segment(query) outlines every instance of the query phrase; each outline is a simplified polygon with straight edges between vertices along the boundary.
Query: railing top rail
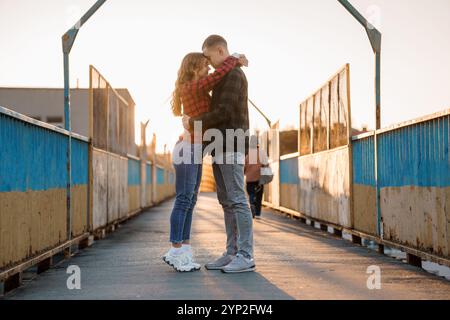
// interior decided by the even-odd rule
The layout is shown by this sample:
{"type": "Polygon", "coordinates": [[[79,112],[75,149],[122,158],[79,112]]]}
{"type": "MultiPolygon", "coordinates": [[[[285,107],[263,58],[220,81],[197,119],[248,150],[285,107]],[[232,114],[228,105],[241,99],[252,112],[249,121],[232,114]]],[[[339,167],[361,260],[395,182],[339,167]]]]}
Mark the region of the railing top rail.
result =
{"type": "Polygon", "coordinates": [[[415,119],[403,122],[386,127],[376,131],[377,134],[381,134],[390,131],[398,130],[399,129],[410,126],[425,122],[432,120],[449,115],[450,115],[450,109],[447,109],[442,111],[428,115],[415,119]]]}
{"type": "Polygon", "coordinates": [[[141,159],[139,157],[129,154],[127,154],[127,157],[130,159],[137,160],[135,161],[140,161],[141,159]]]}
{"type": "Polygon", "coordinates": [[[411,120],[406,121],[386,127],[376,131],[372,131],[358,135],[352,137],[353,142],[354,141],[366,138],[372,136],[376,133],[377,134],[382,134],[388,132],[393,131],[410,126],[415,125],[429,121],[446,116],[450,115],[450,108],[442,111],[411,120]]]}
{"type": "Polygon", "coordinates": [[[71,135],[71,137],[89,143],[90,139],[81,135],[72,132],[72,133],[64,129],[48,123],[37,120],[4,107],[0,106],[0,113],[33,125],[46,129],[68,136],[71,135]]]}
{"type": "Polygon", "coordinates": [[[300,153],[298,152],[294,153],[281,156],[280,159],[281,161],[286,160],[297,158],[300,156],[300,153]]]}
{"type": "Polygon", "coordinates": [[[360,140],[370,137],[374,136],[375,132],[376,131],[368,131],[370,132],[366,132],[358,135],[352,136],[352,141],[360,140]]]}

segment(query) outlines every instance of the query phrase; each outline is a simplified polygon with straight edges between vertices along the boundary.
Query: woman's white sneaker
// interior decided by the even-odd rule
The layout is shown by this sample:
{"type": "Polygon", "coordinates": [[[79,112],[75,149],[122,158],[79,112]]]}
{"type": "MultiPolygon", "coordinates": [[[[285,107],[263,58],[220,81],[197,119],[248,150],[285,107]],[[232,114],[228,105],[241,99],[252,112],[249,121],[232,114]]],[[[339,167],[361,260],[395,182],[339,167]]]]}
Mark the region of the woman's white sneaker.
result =
{"type": "Polygon", "coordinates": [[[173,252],[169,250],[170,251],[163,256],[163,260],[168,264],[172,266],[176,271],[181,272],[188,272],[195,271],[200,269],[200,265],[192,263],[192,258],[190,254],[184,250],[178,253],[173,253],[173,252]]]}

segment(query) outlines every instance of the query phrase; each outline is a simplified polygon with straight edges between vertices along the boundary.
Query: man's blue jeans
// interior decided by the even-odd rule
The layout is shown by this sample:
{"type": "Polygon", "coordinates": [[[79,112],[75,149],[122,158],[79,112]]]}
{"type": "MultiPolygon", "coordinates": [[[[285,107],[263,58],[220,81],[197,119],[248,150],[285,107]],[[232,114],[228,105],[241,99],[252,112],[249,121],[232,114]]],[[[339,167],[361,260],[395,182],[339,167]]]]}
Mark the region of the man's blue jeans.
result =
{"type": "Polygon", "coordinates": [[[216,183],[218,200],[222,206],[224,213],[225,226],[227,237],[227,242],[226,246],[228,254],[233,255],[239,253],[248,258],[253,258],[253,220],[247,197],[245,192],[244,179],[244,169],[245,155],[232,152],[214,156],[216,161],[220,159],[220,163],[213,163],[213,171],[216,183]]]}
{"type": "Polygon", "coordinates": [[[202,174],[202,164],[195,164],[194,159],[194,144],[183,148],[178,152],[191,152],[190,161],[185,161],[189,163],[174,164],[176,176],[176,200],[172,212],[170,222],[171,222],[170,233],[170,242],[175,243],[181,243],[184,241],[190,240],[190,236],[193,211],[197,201],[197,197],[200,185],[202,174]]]}

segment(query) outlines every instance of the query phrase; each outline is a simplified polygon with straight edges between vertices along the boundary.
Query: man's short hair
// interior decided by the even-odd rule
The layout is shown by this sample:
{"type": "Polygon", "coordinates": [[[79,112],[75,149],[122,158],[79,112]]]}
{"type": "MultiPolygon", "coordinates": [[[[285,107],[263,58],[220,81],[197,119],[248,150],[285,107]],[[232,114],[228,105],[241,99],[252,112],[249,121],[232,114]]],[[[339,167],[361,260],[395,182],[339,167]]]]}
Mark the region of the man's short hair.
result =
{"type": "Polygon", "coordinates": [[[210,35],[204,42],[202,46],[202,49],[209,48],[213,47],[217,45],[225,45],[223,46],[227,47],[227,42],[222,36],[216,35],[210,35]]]}

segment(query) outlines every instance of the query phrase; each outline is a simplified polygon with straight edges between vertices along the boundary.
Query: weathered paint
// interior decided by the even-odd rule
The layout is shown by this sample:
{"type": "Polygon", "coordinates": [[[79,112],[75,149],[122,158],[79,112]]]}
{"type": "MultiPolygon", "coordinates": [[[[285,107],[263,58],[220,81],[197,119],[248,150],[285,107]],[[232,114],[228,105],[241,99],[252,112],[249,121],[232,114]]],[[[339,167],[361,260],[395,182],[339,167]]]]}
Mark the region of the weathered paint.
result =
{"type": "Polygon", "coordinates": [[[374,158],[375,160],[374,151],[374,137],[370,136],[363,139],[352,141],[353,153],[352,157],[353,159],[353,183],[355,184],[375,187],[375,169],[374,158]]]}
{"type": "Polygon", "coordinates": [[[372,235],[377,235],[377,215],[376,200],[375,177],[374,135],[352,141],[353,177],[353,206],[354,228],[359,231],[365,232],[372,235]]]}
{"type": "Polygon", "coordinates": [[[151,164],[147,163],[145,166],[146,172],[146,189],[145,196],[146,194],[145,202],[146,206],[151,206],[153,200],[152,193],[153,195],[152,188],[153,188],[152,183],[153,179],[152,174],[153,169],[151,164]]]}
{"type": "Polygon", "coordinates": [[[147,202],[146,198],[147,194],[146,175],[146,164],[144,161],[140,161],[140,168],[139,166],[140,172],[140,207],[142,208],[146,208],[147,206],[147,202]]]}
{"type": "Polygon", "coordinates": [[[353,184],[353,203],[354,229],[358,231],[364,232],[376,236],[377,234],[377,221],[376,198],[376,191],[375,187],[359,184],[353,184]]]}
{"type": "Polygon", "coordinates": [[[94,148],[93,155],[93,222],[93,226],[94,230],[102,227],[106,225],[108,220],[107,214],[108,208],[107,198],[108,190],[108,170],[107,172],[108,154],[105,152],[94,148]]]}
{"type": "MultiPolygon", "coordinates": [[[[67,240],[67,225],[66,188],[67,183],[66,158],[68,136],[49,125],[42,125],[0,112],[0,213],[0,268],[13,265],[44,251],[52,248],[67,240]]],[[[88,229],[87,204],[88,162],[88,142],[73,137],[72,142],[72,193],[72,232],[74,236],[84,233],[88,229]]]]}
{"type": "Polygon", "coordinates": [[[89,230],[88,205],[88,187],[89,157],[88,153],[89,149],[89,145],[87,142],[74,139],[72,139],[71,168],[72,183],[71,196],[72,218],[72,235],[73,237],[81,235],[89,230]]]}
{"type": "Polygon", "coordinates": [[[14,265],[37,254],[63,243],[67,240],[66,189],[51,189],[44,191],[6,192],[0,192],[0,209],[1,213],[0,230],[0,269],[9,266],[14,265]]]}
{"type": "Polygon", "coordinates": [[[347,146],[317,154],[300,157],[298,166],[299,170],[300,188],[300,212],[306,215],[314,218],[350,228],[352,224],[351,210],[350,205],[350,183],[349,160],[349,151],[347,146]]]}
{"type": "Polygon", "coordinates": [[[93,205],[93,218],[94,230],[127,216],[129,212],[128,177],[128,159],[121,156],[96,149],[94,149],[93,164],[93,192],[94,196],[93,205]]]}
{"type": "Polygon", "coordinates": [[[66,166],[67,136],[45,129],[2,114],[0,114],[0,144],[1,148],[0,157],[0,192],[11,192],[42,191],[53,189],[65,188],[67,179],[66,166]]]}
{"type": "Polygon", "coordinates": [[[449,256],[450,228],[450,161],[449,154],[450,116],[446,115],[389,131],[385,131],[379,135],[379,151],[380,201],[383,220],[384,238],[421,250],[439,255],[449,256]]]}
{"type": "Polygon", "coordinates": [[[298,204],[299,196],[299,185],[297,184],[281,184],[280,187],[280,206],[281,206],[288,209],[294,210],[298,212],[299,210],[299,202],[298,204]]]}
{"type": "Polygon", "coordinates": [[[297,185],[299,181],[298,174],[298,157],[294,157],[294,158],[283,160],[280,161],[280,184],[286,184],[297,185]]]}
{"type": "Polygon", "coordinates": [[[159,185],[163,185],[165,182],[165,170],[161,168],[157,167],[157,184],[159,185]]]}
{"type": "Polygon", "coordinates": [[[440,188],[409,186],[407,187],[397,187],[383,188],[381,191],[381,211],[383,216],[384,238],[401,244],[441,256],[449,257],[450,253],[450,188],[440,188]]]}
{"type": "Polygon", "coordinates": [[[436,187],[441,188],[450,187],[450,168],[449,147],[450,115],[399,129],[383,133],[379,135],[379,155],[378,153],[379,169],[380,187],[403,187],[407,186],[428,187],[436,187]]]}
{"type": "Polygon", "coordinates": [[[128,189],[128,199],[129,203],[128,208],[129,208],[129,212],[133,212],[139,209],[140,209],[140,186],[130,186],[129,184],[128,189]]]}
{"type": "Polygon", "coordinates": [[[120,168],[119,175],[119,217],[122,218],[126,217],[130,211],[129,207],[129,203],[128,198],[129,200],[128,185],[128,159],[124,157],[120,157],[119,168],[120,168]]]}
{"type": "Polygon", "coordinates": [[[107,218],[108,224],[118,220],[120,216],[119,212],[120,198],[120,164],[121,156],[110,153],[108,155],[108,171],[107,178],[108,176],[107,189],[107,195],[108,209],[107,218]]]}
{"type": "Polygon", "coordinates": [[[140,177],[140,161],[138,161],[134,159],[128,159],[128,186],[136,186],[140,185],[141,178],[140,177]]]}
{"type": "Polygon", "coordinates": [[[73,185],[71,193],[72,219],[72,238],[83,234],[89,230],[89,225],[87,212],[88,204],[88,190],[87,185],[73,185]]]}
{"type": "Polygon", "coordinates": [[[146,183],[147,185],[151,185],[153,180],[152,175],[152,165],[148,164],[146,164],[146,183]]]}
{"type": "Polygon", "coordinates": [[[141,201],[140,195],[141,189],[140,191],[141,185],[141,162],[135,159],[128,158],[128,188],[127,186],[128,192],[128,208],[129,212],[133,212],[139,209],[141,201]]]}
{"type": "Polygon", "coordinates": [[[299,209],[298,198],[299,200],[299,186],[298,163],[298,157],[293,157],[293,158],[282,160],[280,162],[280,206],[290,209],[298,211],[299,209]]]}

